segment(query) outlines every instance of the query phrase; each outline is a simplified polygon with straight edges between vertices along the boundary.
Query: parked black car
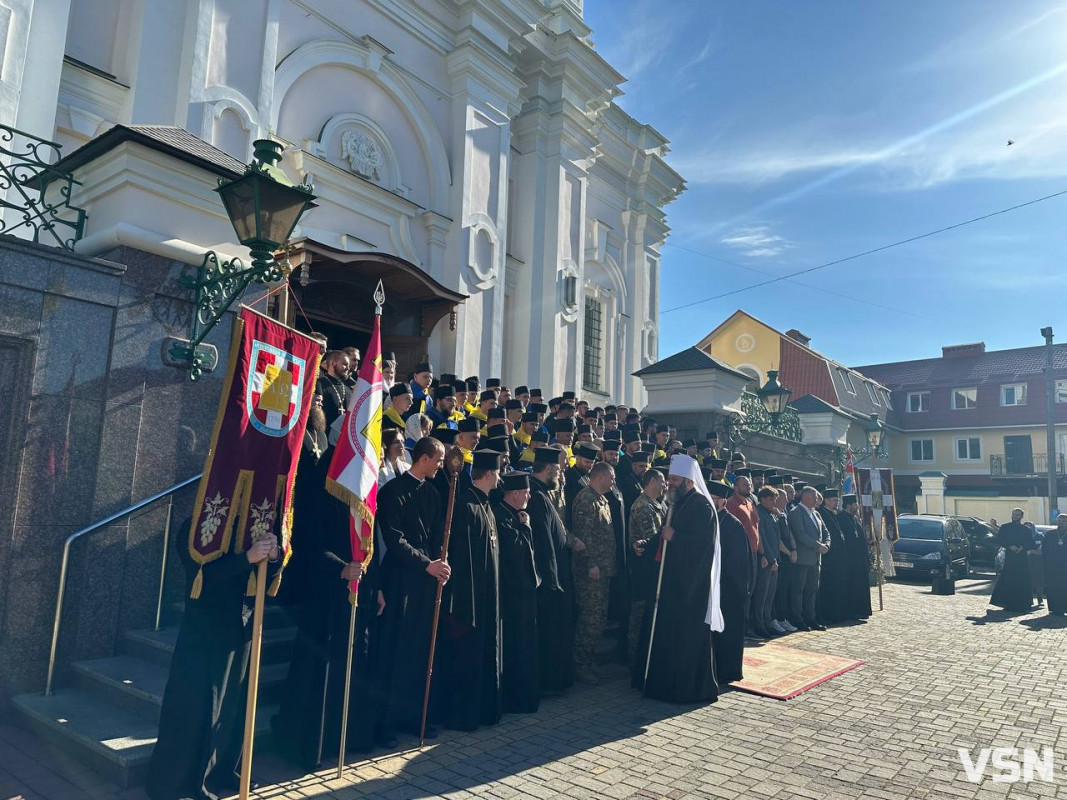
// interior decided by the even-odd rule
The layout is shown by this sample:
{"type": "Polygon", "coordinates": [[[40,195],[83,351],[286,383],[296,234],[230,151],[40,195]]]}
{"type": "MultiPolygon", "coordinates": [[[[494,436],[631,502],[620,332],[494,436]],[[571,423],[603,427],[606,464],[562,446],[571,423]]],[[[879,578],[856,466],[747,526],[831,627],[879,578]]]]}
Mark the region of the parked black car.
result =
{"type": "Polygon", "coordinates": [[[898,530],[900,537],[893,545],[893,560],[895,568],[899,571],[927,574],[944,574],[948,562],[957,578],[967,577],[970,570],[970,543],[960,520],[951,517],[928,515],[901,515],[898,519],[898,530]]]}
{"type": "Polygon", "coordinates": [[[986,522],[974,517],[956,516],[952,517],[960,522],[970,542],[970,559],[972,563],[978,563],[988,565],[994,565],[998,548],[996,541],[996,530],[986,522]]]}

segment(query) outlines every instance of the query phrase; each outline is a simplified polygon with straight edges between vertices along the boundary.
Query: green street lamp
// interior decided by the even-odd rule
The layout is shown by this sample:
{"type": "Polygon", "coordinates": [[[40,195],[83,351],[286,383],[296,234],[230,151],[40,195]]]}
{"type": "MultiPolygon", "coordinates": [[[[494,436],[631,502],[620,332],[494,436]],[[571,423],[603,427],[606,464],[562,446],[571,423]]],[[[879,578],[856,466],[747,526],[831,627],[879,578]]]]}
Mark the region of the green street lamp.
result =
{"type": "Polygon", "coordinates": [[[792,391],[782,386],[778,380],[778,370],[768,370],[768,379],[764,386],[757,391],[757,395],[770,416],[772,426],[777,423],[787,404],[792,391]]]}
{"type": "Polygon", "coordinates": [[[277,165],[281,157],[282,145],[267,138],[254,141],[254,160],[237,180],[221,181],[217,189],[239,242],[250,250],[252,264],[246,267],[239,257],[223,261],[212,251],[206,254],[196,277],[183,276],[180,283],[196,292],[195,310],[189,340],[172,338],[167,360],[169,364],[188,368],[191,380],[195,380],[218,361],[215,347],[203,343],[206,337],[233,303],[252,282],[270,283],[282,280],[289,272],[287,264],[276,264],[274,255],[288,240],[304,212],[315,206],[313,193],[308,187],[294,185],[277,165]]]}

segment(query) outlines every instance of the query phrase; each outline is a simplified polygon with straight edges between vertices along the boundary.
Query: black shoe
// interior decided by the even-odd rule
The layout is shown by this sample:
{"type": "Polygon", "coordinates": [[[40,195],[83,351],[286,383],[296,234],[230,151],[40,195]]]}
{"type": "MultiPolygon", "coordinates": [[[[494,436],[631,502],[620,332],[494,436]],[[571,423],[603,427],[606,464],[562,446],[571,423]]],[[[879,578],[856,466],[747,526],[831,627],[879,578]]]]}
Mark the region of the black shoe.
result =
{"type": "Polygon", "coordinates": [[[811,630],[822,631],[826,631],[827,627],[821,623],[817,623],[811,626],[811,630]]]}

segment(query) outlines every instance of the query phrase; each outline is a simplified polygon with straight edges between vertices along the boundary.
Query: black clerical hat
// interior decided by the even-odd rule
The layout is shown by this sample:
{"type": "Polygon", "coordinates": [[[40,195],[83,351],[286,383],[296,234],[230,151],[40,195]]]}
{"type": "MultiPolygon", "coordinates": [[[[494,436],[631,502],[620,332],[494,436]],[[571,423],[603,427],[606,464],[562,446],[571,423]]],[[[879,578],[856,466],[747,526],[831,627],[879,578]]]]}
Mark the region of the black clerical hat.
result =
{"type": "Polygon", "coordinates": [[[528,473],[517,471],[513,471],[504,474],[502,477],[502,488],[506,491],[521,491],[529,489],[529,477],[528,473]]]}
{"type": "Polygon", "coordinates": [[[500,469],[501,459],[501,453],[490,449],[485,449],[472,452],[472,467],[476,469],[491,470],[500,469]]]}
{"type": "Polygon", "coordinates": [[[397,382],[390,388],[389,393],[390,398],[395,398],[406,394],[409,395],[412,393],[410,388],[406,382],[397,382]]]}
{"type": "Polygon", "coordinates": [[[555,431],[558,433],[573,433],[575,428],[574,420],[570,419],[561,419],[555,421],[555,431]]]}
{"type": "Polygon", "coordinates": [[[746,468],[742,468],[734,471],[735,476],[740,477],[751,477],[751,470],[746,468]]]}
{"type": "Polygon", "coordinates": [[[573,391],[564,391],[561,397],[563,401],[570,400],[576,400],[576,393],[573,391]]]}
{"type": "Polygon", "coordinates": [[[431,373],[434,371],[432,365],[428,362],[423,362],[416,364],[413,370],[413,374],[417,374],[425,372],[429,372],[431,373]]]}
{"type": "Polygon", "coordinates": [[[397,360],[395,353],[391,351],[387,351],[382,353],[382,362],[396,362],[397,360]]]}
{"type": "Polygon", "coordinates": [[[455,393],[453,387],[447,384],[441,384],[434,389],[433,394],[435,402],[438,400],[448,397],[453,397],[455,393]]]}
{"type": "Polygon", "coordinates": [[[623,441],[627,443],[637,442],[641,441],[641,435],[639,430],[628,429],[621,432],[623,441]]]}
{"type": "Polygon", "coordinates": [[[522,401],[514,398],[508,400],[505,405],[506,410],[518,410],[523,408],[522,401]]]}
{"type": "Polygon", "coordinates": [[[709,463],[712,469],[724,470],[728,467],[728,462],[724,459],[710,459],[709,463]]]}
{"type": "Polygon", "coordinates": [[[481,420],[476,417],[469,417],[462,420],[458,423],[458,428],[459,432],[468,433],[473,432],[477,433],[481,431],[483,424],[481,420]]]}
{"type": "Polygon", "coordinates": [[[823,495],[824,499],[828,499],[837,498],[841,495],[838,489],[826,489],[821,492],[823,495]]]}
{"type": "Polygon", "coordinates": [[[514,395],[519,396],[526,394],[530,394],[530,391],[528,387],[524,385],[520,385],[514,390],[514,395]]]}
{"type": "Polygon", "coordinates": [[[594,444],[586,442],[581,442],[574,450],[574,456],[591,460],[595,460],[601,451],[601,448],[594,444]]]}
{"type": "Polygon", "coordinates": [[[496,393],[491,390],[486,390],[481,392],[479,396],[479,403],[484,402],[491,400],[495,401],[497,397],[496,393]]]}
{"type": "Polygon", "coordinates": [[[604,432],[604,442],[611,442],[617,446],[621,441],[621,432],[617,430],[609,430],[604,432]]]}
{"type": "Polygon", "coordinates": [[[520,419],[520,423],[536,423],[538,420],[538,414],[533,412],[527,412],[523,413],[520,419]]]}
{"type": "Polygon", "coordinates": [[[561,449],[553,446],[545,446],[534,451],[534,462],[541,465],[548,464],[559,464],[560,459],[561,449]]]}
{"type": "Polygon", "coordinates": [[[433,438],[437,439],[446,445],[452,445],[454,442],[458,431],[452,428],[446,426],[432,429],[429,435],[433,438]]]}
{"type": "Polygon", "coordinates": [[[527,406],[527,410],[536,413],[544,415],[548,410],[547,404],[542,403],[531,403],[527,406]]]}
{"type": "Polygon", "coordinates": [[[457,376],[452,373],[444,373],[439,376],[440,382],[445,383],[450,383],[455,384],[457,380],[457,376]]]}
{"type": "Polygon", "coordinates": [[[538,388],[534,388],[529,391],[531,398],[537,397],[538,398],[542,398],[543,394],[542,390],[538,388]]]}
{"type": "Polygon", "coordinates": [[[502,420],[506,419],[506,409],[499,407],[488,410],[487,417],[489,421],[498,420],[496,419],[502,420]]]}
{"type": "Polygon", "coordinates": [[[539,442],[545,445],[549,440],[549,434],[546,432],[538,430],[531,434],[531,441],[534,442],[534,441],[539,442]]]}
{"type": "Polygon", "coordinates": [[[576,430],[577,434],[584,434],[592,432],[592,426],[586,423],[578,423],[576,426],[576,430]]]}
{"type": "Polygon", "coordinates": [[[842,505],[846,506],[858,502],[858,495],[854,494],[847,494],[842,497],[842,505]]]}
{"type": "Polygon", "coordinates": [[[488,378],[485,385],[487,389],[492,388],[499,388],[501,385],[501,378],[488,378]]]}
{"type": "Polygon", "coordinates": [[[634,463],[649,463],[652,454],[644,451],[640,451],[630,456],[630,460],[634,463]]]}
{"type": "Polygon", "coordinates": [[[710,493],[714,496],[722,498],[728,498],[734,493],[731,487],[718,481],[709,481],[705,483],[710,493]]]}

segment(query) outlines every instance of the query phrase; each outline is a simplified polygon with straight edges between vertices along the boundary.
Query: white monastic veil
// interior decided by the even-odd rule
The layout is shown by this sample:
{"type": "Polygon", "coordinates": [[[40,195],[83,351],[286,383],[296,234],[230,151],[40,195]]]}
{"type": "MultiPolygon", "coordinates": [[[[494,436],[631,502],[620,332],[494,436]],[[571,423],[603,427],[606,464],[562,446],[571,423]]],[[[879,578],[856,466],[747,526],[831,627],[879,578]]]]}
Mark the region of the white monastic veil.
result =
{"type": "Polygon", "coordinates": [[[722,632],[725,626],[721,608],[721,550],[718,515],[712,498],[706,486],[699,466],[694,458],[684,455],[673,455],[670,464],[669,473],[692,481],[696,490],[706,499],[711,507],[715,539],[709,594],[705,622],[714,632],[722,632]]]}

